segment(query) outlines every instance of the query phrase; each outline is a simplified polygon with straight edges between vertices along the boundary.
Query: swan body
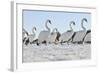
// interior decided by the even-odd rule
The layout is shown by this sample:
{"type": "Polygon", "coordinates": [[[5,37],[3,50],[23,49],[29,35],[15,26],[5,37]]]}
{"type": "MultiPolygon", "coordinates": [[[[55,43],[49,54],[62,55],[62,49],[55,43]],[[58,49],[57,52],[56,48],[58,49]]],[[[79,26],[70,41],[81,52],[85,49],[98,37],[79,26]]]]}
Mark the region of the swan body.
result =
{"type": "Polygon", "coordinates": [[[30,43],[31,44],[35,37],[34,29],[35,31],[36,29],[34,26],[32,30],[33,34],[28,34],[27,37],[24,38],[24,42],[26,46],[27,45],[30,43]]]}
{"type": "Polygon", "coordinates": [[[47,20],[45,24],[45,25],[48,30],[41,31],[39,34],[38,39],[38,44],[43,43],[45,41],[46,42],[50,33],[50,29],[47,25],[47,23],[50,23],[51,25],[51,21],[49,20],[47,20]]]}
{"type": "Polygon", "coordinates": [[[88,30],[86,35],[84,39],[84,42],[87,43],[91,43],[91,30],[88,30]]]}
{"type": "Polygon", "coordinates": [[[29,41],[31,43],[36,39],[34,39],[36,35],[36,33],[35,35],[36,27],[32,27],[34,28],[32,30],[33,34],[28,35],[29,41]]]}
{"type": "Polygon", "coordinates": [[[75,25],[75,23],[76,22],[72,21],[70,23],[70,28],[71,30],[68,31],[64,33],[62,33],[59,39],[59,42],[64,43],[64,42],[68,42],[72,37],[74,33],[73,29],[72,29],[71,24],[75,25]]]}
{"type": "Polygon", "coordinates": [[[27,37],[29,35],[27,31],[23,28],[22,30],[23,42],[25,45],[27,41],[28,40],[27,37]]]}
{"type": "Polygon", "coordinates": [[[82,43],[82,42],[84,39],[84,37],[86,33],[86,31],[80,31],[76,32],[76,33],[73,39],[73,43],[82,43]]]}
{"type": "Polygon", "coordinates": [[[85,36],[87,31],[86,30],[86,29],[83,25],[84,20],[86,23],[87,21],[86,17],[85,19],[84,17],[81,22],[81,26],[83,29],[84,30],[75,32],[75,35],[73,39],[73,43],[83,43],[84,39],[85,36]]]}
{"type": "Polygon", "coordinates": [[[59,36],[59,33],[57,29],[58,28],[54,28],[52,32],[48,37],[48,43],[56,43],[57,39],[58,41],[57,36],[59,36]],[[56,33],[55,31],[56,29],[56,33]]]}

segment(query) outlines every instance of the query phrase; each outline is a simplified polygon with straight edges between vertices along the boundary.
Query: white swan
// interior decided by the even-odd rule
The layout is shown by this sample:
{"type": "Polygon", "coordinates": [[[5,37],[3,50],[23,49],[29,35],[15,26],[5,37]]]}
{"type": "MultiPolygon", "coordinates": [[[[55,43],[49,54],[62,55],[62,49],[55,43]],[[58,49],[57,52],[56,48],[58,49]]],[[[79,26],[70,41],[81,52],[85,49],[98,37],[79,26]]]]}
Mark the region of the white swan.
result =
{"type": "Polygon", "coordinates": [[[32,32],[33,33],[28,35],[28,36],[30,44],[36,39],[34,39],[36,35],[36,33],[35,35],[36,27],[33,27],[32,32]]]}
{"type": "Polygon", "coordinates": [[[60,44],[61,43],[68,42],[72,37],[74,33],[73,29],[72,29],[71,24],[75,25],[75,23],[76,22],[72,21],[70,23],[70,28],[71,30],[68,31],[64,33],[62,33],[59,39],[60,44]]]}
{"type": "Polygon", "coordinates": [[[48,29],[40,32],[38,37],[38,41],[37,45],[39,45],[41,43],[45,42],[46,43],[49,35],[50,33],[50,29],[47,25],[47,23],[50,23],[51,25],[51,20],[47,19],[49,20],[46,20],[45,25],[45,27],[48,29]]]}
{"type": "Polygon", "coordinates": [[[55,43],[55,45],[58,40],[59,42],[58,38],[60,35],[60,33],[59,33],[57,28],[54,28],[52,32],[48,37],[47,42],[50,43],[55,43]]]}
{"type": "Polygon", "coordinates": [[[83,18],[81,22],[81,27],[84,29],[81,31],[76,32],[76,33],[73,39],[73,43],[83,43],[84,39],[85,36],[87,31],[86,30],[86,29],[83,25],[84,21],[87,22],[87,19],[85,18],[83,18]]]}
{"type": "Polygon", "coordinates": [[[27,38],[28,34],[29,35],[27,31],[23,28],[22,31],[22,36],[23,42],[25,45],[27,38]]]}

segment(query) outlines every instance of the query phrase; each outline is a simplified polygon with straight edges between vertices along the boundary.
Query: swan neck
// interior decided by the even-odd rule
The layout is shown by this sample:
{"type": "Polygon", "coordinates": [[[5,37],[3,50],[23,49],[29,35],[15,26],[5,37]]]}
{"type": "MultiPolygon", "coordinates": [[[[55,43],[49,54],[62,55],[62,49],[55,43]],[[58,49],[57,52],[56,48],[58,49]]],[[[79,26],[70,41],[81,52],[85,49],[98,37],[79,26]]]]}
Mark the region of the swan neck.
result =
{"type": "Polygon", "coordinates": [[[81,27],[84,29],[82,30],[86,30],[87,29],[83,26],[84,20],[82,20],[81,25],[81,27]]]}
{"type": "Polygon", "coordinates": [[[70,30],[73,31],[71,24],[73,23],[70,23],[70,30]]]}
{"type": "Polygon", "coordinates": [[[24,31],[27,35],[28,37],[28,33],[23,27],[23,33],[24,31]]]}
{"type": "Polygon", "coordinates": [[[50,30],[50,29],[47,24],[48,24],[48,22],[47,20],[45,24],[46,30],[47,28],[49,32],[50,30]]]}
{"type": "Polygon", "coordinates": [[[32,33],[35,34],[35,28],[33,28],[32,33]]]}

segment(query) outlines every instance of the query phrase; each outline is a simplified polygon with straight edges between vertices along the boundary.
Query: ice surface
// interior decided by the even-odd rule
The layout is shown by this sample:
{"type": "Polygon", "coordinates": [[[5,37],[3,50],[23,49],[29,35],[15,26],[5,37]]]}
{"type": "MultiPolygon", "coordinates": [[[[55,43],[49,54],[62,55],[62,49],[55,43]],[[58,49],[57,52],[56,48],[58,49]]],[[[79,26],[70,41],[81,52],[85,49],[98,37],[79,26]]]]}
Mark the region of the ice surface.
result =
{"type": "Polygon", "coordinates": [[[64,45],[58,44],[59,45],[51,44],[47,44],[49,45],[42,44],[38,46],[34,44],[30,45],[30,44],[26,46],[26,45],[23,44],[23,59],[22,57],[23,62],[37,62],[52,61],[60,61],[71,60],[75,60],[90,59],[91,57],[91,45],[89,44],[68,44],[70,45],[66,44],[62,44],[64,45]]]}

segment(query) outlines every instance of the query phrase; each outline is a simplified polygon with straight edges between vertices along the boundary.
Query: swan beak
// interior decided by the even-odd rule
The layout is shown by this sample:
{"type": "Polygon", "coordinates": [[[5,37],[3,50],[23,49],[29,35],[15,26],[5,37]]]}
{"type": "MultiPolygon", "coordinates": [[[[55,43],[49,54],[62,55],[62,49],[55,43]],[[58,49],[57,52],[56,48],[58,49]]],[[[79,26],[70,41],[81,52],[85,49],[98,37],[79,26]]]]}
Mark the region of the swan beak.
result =
{"type": "Polygon", "coordinates": [[[49,20],[50,25],[51,23],[51,21],[49,20]]]}
{"type": "Polygon", "coordinates": [[[72,23],[75,25],[75,22],[72,23]]]}

